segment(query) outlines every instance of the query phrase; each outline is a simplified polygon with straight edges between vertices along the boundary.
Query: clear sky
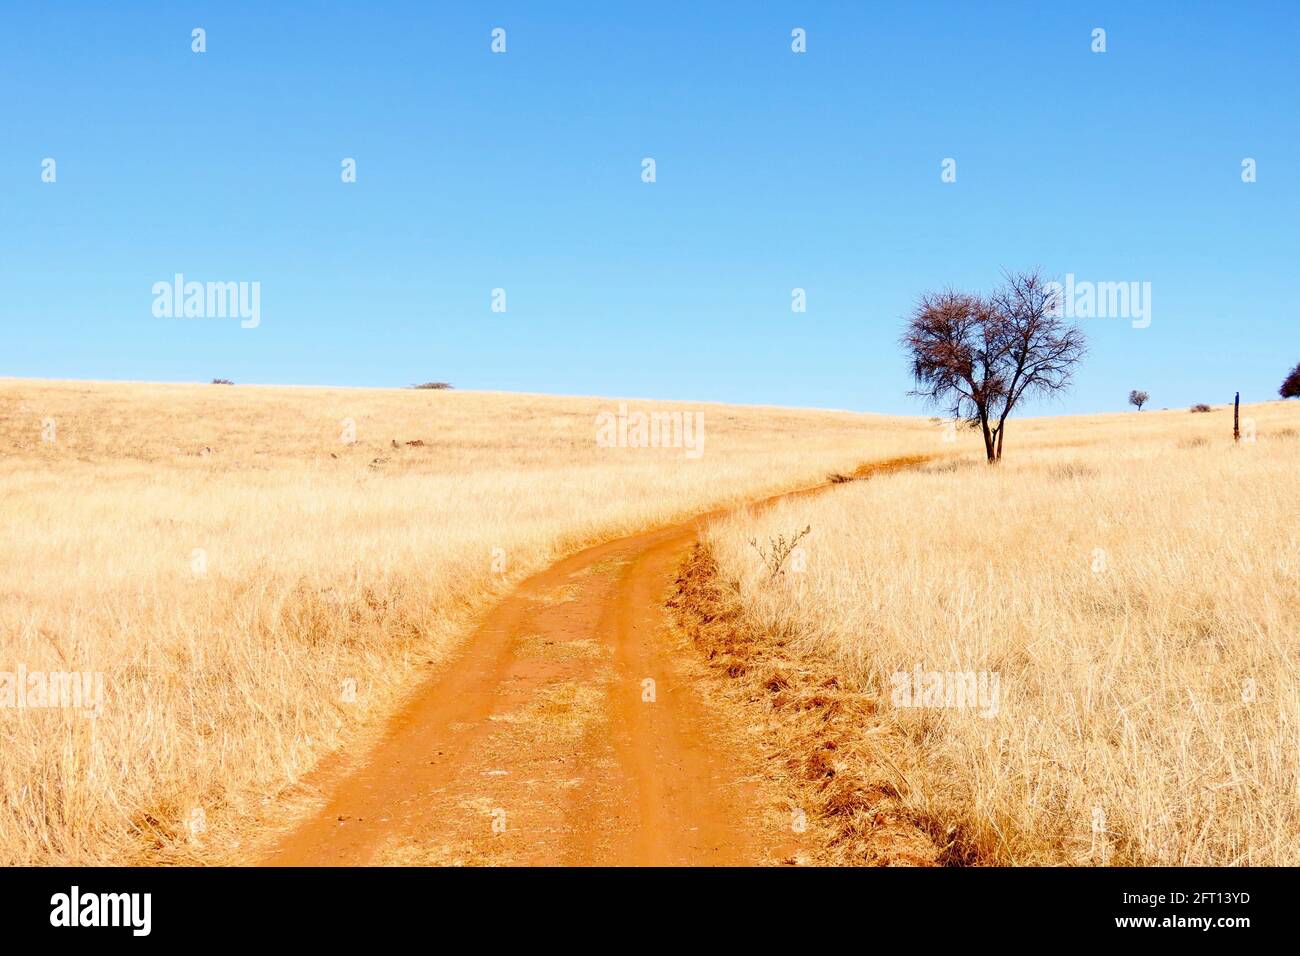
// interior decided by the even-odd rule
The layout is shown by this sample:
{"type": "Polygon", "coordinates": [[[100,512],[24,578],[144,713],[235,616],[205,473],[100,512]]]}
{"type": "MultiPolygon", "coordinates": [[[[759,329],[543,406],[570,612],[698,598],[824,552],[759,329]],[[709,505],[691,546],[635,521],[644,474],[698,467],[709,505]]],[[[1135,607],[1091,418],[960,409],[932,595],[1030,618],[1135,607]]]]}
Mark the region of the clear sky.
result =
{"type": "Polygon", "coordinates": [[[0,327],[0,376],[399,386],[436,378],[463,388],[691,399],[918,413],[896,338],[918,293],[947,285],[988,290],[1004,268],[1039,266],[1054,276],[1151,283],[1149,328],[1121,319],[1083,320],[1092,348],[1072,393],[1043,412],[1123,409],[1130,387],[1146,388],[1154,407],[1269,399],[1300,356],[1300,54],[1300,3],[582,3],[12,3],[0,7],[0,327]],[[155,318],[152,286],[179,273],[192,280],[261,282],[260,327],[245,330],[237,320],[155,318]],[[506,54],[490,52],[492,28],[506,29],[506,54]],[[206,29],[207,53],[192,53],[192,28],[206,29]],[[492,288],[506,289],[506,313],[490,311],[492,288]],[[790,311],[794,287],[806,288],[807,312],[790,311]],[[791,52],[793,28],[806,29],[807,53],[791,52]],[[356,158],[357,182],[341,182],[343,158],[356,158]],[[642,182],[642,158],[655,159],[657,182],[642,182]],[[1257,182],[1242,182],[1242,159],[1256,160],[1257,182]],[[956,159],[956,182],[941,182],[943,159],[956,159]],[[1092,52],[1095,27],[1106,29],[1106,53],[1092,52]],[[43,159],[56,160],[56,182],[42,182],[43,159]]]}

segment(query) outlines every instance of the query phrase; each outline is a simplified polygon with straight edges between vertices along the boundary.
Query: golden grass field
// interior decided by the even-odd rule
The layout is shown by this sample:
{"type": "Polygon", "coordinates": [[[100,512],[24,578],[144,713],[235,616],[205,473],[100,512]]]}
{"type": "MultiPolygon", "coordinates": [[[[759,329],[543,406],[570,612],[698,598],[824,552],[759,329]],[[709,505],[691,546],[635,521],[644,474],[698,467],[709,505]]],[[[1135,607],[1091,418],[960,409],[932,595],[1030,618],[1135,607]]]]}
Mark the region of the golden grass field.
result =
{"type": "MultiPolygon", "coordinates": [[[[706,539],[725,582],[737,592],[748,624],[836,674],[847,690],[868,698],[862,718],[830,745],[841,776],[851,780],[856,759],[880,785],[859,789],[854,800],[870,804],[872,793],[895,795],[909,817],[937,839],[943,859],[990,864],[1300,864],[1300,405],[1277,402],[1242,408],[1247,440],[1233,446],[1231,406],[1191,415],[1186,409],[1012,422],[1003,463],[989,468],[972,433],[960,433],[953,457],[907,473],[888,474],[715,523],[706,539]],[[999,705],[991,718],[957,707],[908,707],[895,700],[893,674],[923,672],[981,672],[998,677],[999,705]],[[769,576],[751,544],[808,527],[802,570],[769,576]]],[[[786,685],[782,676],[765,678],[773,691],[786,685]]]]}
{"type": "Polygon", "coordinates": [[[629,408],[702,410],[705,422],[703,455],[690,461],[680,449],[597,447],[594,422],[600,412],[618,412],[615,400],[433,391],[5,381],[0,389],[0,672],[102,672],[105,696],[97,718],[60,708],[0,710],[0,864],[235,862],[317,760],[351,743],[451,650],[475,617],[516,580],[585,545],[756,496],[813,483],[866,459],[933,451],[938,445],[937,427],[925,419],[729,406],[629,402],[629,408]]]}

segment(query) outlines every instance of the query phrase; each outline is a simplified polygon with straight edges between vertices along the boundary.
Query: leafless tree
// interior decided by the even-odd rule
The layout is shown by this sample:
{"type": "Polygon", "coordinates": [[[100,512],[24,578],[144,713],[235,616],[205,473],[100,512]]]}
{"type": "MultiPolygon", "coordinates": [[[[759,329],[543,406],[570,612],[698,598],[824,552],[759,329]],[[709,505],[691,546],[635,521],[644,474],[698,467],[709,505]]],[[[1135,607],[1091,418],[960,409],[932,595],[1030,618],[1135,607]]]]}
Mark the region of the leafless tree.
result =
{"type": "Polygon", "coordinates": [[[1055,393],[1069,386],[1073,369],[1087,351],[1083,331],[1059,317],[1059,292],[1036,271],[1006,274],[1003,286],[987,297],[949,290],[921,296],[901,339],[917,387],[910,393],[947,408],[950,414],[981,430],[988,462],[1001,460],[1007,418],[1026,395],[1055,393]]]}
{"type": "Polygon", "coordinates": [[[1144,404],[1149,401],[1149,396],[1147,392],[1135,389],[1130,392],[1128,400],[1130,405],[1134,405],[1140,412],[1144,404]]]}

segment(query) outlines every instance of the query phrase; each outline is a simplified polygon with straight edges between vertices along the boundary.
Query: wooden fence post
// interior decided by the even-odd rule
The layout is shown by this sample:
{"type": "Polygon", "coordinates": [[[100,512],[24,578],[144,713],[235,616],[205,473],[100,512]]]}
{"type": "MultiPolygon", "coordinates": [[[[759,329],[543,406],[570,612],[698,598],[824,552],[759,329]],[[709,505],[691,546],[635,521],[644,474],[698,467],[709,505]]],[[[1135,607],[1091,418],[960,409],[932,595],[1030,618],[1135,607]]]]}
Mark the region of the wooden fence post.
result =
{"type": "Polygon", "coordinates": [[[1234,403],[1234,441],[1239,443],[1240,439],[1239,418],[1240,392],[1236,392],[1234,403]]]}

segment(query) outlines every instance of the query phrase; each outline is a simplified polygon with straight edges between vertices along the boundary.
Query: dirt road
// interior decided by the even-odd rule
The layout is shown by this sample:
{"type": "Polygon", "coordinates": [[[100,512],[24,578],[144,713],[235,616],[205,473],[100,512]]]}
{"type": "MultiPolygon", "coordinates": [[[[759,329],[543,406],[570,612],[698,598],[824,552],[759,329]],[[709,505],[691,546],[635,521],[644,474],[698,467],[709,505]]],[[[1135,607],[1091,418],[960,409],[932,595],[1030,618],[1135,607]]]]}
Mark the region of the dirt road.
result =
{"type": "Polygon", "coordinates": [[[314,784],[328,794],[326,806],[281,840],[266,865],[355,865],[378,864],[735,865],[773,863],[789,857],[799,838],[790,832],[788,813],[765,798],[752,759],[736,744],[744,735],[731,716],[709,704],[670,627],[664,605],[678,567],[705,518],[585,549],[525,581],[492,610],[454,658],[392,719],[379,743],[353,769],[322,770],[314,784]]]}

